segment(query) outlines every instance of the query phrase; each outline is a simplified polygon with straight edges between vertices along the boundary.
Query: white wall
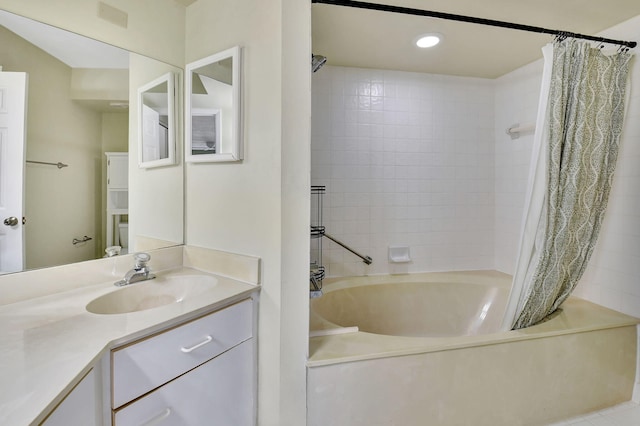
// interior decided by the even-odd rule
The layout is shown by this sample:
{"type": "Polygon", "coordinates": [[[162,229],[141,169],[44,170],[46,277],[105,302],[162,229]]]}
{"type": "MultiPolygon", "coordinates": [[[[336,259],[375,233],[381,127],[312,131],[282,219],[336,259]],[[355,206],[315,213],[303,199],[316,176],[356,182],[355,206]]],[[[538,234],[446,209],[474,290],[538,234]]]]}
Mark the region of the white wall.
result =
{"type": "Polygon", "coordinates": [[[371,256],[374,260],[370,267],[326,238],[323,242],[323,260],[328,276],[335,276],[445,270],[493,269],[494,194],[493,85],[492,80],[326,66],[313,74],[312,111],[312,184],[325,186],[323,217],[327,232],[363,254],[371,256]],[[409,245],[413,261],[405,264],[393,264],[388,261],[389,245],[409,245]]]}
{"type": "Polygon", "coordinates": [[[310,3],[293,0],[252,0],[237,2],[214,0],[199,0],[187,8],[186,42],[186,63],[238,45],[243,47],[244,160],[236,163],[186,164],[186,240],[188,244],[261,257],[261,286],[259,317],[259,386],[258,417],[260,425],[304,425],[306,408],[305,377],[308,325],[309,127],[310,105],[310,3]]]}
{"type": "Polygon", "coordinates": [[[150,168],[140,168],[138,164],[139,118],[139,108],[138,89],[169,72],[181,76],[181,70],[168,64],[136,54],[130,54],[129,63],[130,67],[129,74],[129,212],[129,227],[128,231],[130,252],[138,250],[145,250],[149,248],[143,245],[149,238],[153,238],[160,246],[180,244],[184,241],[183,212],[183,171],[182,116],[176,116],[176,164],[167,166],[150,168]]]}

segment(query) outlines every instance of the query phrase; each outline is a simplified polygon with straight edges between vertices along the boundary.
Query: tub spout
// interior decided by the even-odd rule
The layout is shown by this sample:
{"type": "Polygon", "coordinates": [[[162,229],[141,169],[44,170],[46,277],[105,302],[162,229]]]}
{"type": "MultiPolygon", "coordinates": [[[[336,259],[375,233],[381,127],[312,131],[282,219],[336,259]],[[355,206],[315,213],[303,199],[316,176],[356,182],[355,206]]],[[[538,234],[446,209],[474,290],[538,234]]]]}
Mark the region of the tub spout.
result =
{"type": "Polygon", "coordinates": [[[315,298],[319,297],[323,295],[320,283],[316,276],[312,275],[311,273],[310,279],[311,287],[310,294],[310,298],[315,298]]]}

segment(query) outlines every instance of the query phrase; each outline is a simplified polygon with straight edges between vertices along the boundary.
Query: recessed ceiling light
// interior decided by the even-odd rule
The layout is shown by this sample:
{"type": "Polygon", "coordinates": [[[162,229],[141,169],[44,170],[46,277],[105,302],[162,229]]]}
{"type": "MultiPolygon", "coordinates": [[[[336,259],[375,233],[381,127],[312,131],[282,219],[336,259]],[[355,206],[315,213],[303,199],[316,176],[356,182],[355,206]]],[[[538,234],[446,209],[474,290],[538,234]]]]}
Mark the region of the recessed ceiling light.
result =
{"type": "Polygon", "coordinates": [[[419,36],[416,40],[416,45],[421,48],[427,48],[432,47],[436,45],[440,42],[442,38],[442,34],[433,33],[426,34],[419,36]]]}

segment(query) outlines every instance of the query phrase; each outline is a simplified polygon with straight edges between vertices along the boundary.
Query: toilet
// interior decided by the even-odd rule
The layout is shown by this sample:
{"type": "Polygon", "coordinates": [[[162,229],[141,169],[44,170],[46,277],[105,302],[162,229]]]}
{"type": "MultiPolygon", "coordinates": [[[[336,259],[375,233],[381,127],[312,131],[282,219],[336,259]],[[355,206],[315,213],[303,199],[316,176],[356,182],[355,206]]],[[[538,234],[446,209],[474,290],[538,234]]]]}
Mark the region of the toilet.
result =
{"type": "Polygon", "coordinates": [[[119,239],[120,245],[122,248],[120,254],[127,254],[128,252],[128,223],[124,222],[126,223],[118,223],[119,239]]]}

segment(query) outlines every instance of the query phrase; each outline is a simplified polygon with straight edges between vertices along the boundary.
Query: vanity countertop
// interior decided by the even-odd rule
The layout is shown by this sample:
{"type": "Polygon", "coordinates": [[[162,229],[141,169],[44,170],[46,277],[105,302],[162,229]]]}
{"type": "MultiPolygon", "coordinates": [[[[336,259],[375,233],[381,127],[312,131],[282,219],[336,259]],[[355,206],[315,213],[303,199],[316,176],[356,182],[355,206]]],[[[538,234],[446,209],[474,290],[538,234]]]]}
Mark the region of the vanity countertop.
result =
{"type": "Polygon", "coordinates": [[[0,306],[0,376],[2,380],[0,387],[0,425],[21,425],[38,424],[64,397],[108,350],[124,342],[159,331],[247,297],[260,287],[186,267],[182,267],[158,273],[158,276],[193,275],[213,275],[217,280],[216,285],[192,299],[186,298],[180,302],[141,311],[123,314],[103,315],[90,313],[85,308],[90,301],[105,294],[120,289],[109,282],[89,286],[0,306]]]}

